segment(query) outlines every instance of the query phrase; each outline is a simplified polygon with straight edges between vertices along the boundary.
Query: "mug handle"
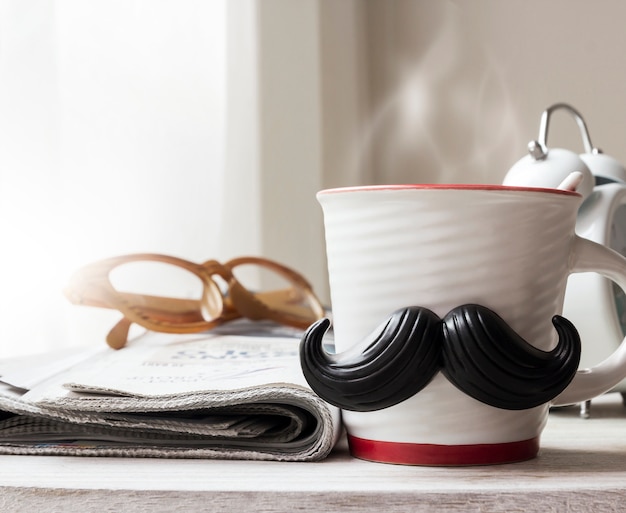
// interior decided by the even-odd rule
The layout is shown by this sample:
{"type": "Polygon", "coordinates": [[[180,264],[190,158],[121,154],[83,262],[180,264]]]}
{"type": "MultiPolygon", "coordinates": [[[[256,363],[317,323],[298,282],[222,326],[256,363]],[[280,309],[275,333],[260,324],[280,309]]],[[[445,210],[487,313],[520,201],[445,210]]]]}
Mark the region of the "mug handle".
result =
{"type": "MultiPolygon", "coordinates": [[[[626,336],[615,351],[603,361],[589,369],[579,369],[568,387],[559,395],[550,402],[555,406],[561,406],[579,403],[592,399],[610,390],[626,377],[626,336]]],[[[614,251],[602,245],[576,235],[573,246],[571,273],[582,272],[596,272],[613,281],[626,292],[626,258],[614,251]]]]}

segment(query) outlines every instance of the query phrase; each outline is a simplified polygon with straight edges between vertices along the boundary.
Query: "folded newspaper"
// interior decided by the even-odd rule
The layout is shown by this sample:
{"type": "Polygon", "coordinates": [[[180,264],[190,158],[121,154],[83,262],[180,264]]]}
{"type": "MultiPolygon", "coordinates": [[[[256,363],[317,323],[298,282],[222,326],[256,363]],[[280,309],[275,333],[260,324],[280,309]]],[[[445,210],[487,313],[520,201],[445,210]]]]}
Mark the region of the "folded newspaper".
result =
{"type": "Polygon", "coordinates": [[[117,351],[103,347],[92,350],[0,361],[0,454],[17,454],[247,459],[289,461],[316,461],[326,457],[338,439],[340,431],[340,411],[319,398],[307,385],[301,371],[298,353],[299,339],[290,329],[261,329],[255,324],[254,331],[246,333],[246,323],[239,323],[233,327],[203,334],[177,335],[150,332],[130,342],[124,349],[117,351]]]}

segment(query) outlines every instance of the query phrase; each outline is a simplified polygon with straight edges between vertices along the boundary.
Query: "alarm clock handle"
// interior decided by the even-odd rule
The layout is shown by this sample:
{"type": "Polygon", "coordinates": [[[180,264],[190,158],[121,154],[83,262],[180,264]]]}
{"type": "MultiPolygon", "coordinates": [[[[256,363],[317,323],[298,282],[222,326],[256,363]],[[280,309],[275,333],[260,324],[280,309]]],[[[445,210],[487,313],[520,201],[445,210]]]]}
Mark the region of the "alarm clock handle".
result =
{"type": "Polygon", "coordinates": [[[547,141],[550,117],[555,111],[560,109],[568,111],[575,120],[578,126],[586,153],[596,153],[598,150],[593,146],[586,123],[582,115],[573,107],[566,103],[556,103],[547,108],[542,114],[540,122],[539,135],[537,141],[531,141],[528,146],[529,153],[536,159],[540,159],[545,158],[547,151],[547,141]]]}
{"type": "MultiPolygon", "coordinates": [[[[626,377],[626,338],[624,338],[618,347],[608,358],[589,369],[579,369],[569,386],[558,396],[552,401],[552,405],[558,406],[581,403],[594,398],[610,390],[626,377]]],[[[626,258],[614,251],[602,245],[575,235],[573,247],[570,272],[596,272],[613,281],[626,292],[626,258]]],[[[591,341],[582,340],[582,344],[591,343],[591,341]]]]}

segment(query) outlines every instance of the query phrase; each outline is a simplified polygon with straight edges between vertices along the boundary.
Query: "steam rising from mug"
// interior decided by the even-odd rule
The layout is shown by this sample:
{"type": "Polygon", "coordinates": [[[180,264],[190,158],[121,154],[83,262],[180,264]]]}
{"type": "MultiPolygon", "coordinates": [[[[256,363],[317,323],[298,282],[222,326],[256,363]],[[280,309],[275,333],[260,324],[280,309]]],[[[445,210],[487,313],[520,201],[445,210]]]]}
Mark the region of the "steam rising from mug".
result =
{"type": "Polygon", "coordinates": [[[363,412],[383,409],[402,402],[422,390],[440,370],[455,387],[475,399],[491,406],[509,410],[523,410],[544,404],[559,395],[569,384],[576,373],[580,361],[581,343],[575,327],[565,318],[556,315],[551,319],[559,337],[558,345],[551,351],[539,350],[523,339],[496,313],[481,305],[469,304],[454,308],[442,319],[428,309],[421,307],[408,307],[396,311],[363,342],[354,348],[338,354],[330,354],[323,349],[323,338],[330,325],[328,318],[318,321],[304,333],[300,347],[300,355],[303,372],[311,388],[326,401],[343,409],[363,412]]]}

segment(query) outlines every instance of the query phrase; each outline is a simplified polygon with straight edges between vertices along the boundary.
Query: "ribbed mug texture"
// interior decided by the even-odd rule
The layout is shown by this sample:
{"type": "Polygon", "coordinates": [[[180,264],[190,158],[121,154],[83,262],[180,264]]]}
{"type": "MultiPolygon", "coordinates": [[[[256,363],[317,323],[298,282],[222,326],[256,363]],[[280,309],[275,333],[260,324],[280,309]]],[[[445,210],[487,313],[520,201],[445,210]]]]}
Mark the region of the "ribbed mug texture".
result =
{"type": "MultiPolygon", "coordinates": [[[[323,208],[336,350],[344,351],[368,335],[394,310],[407,306],[426,306],[441,317],[454,308],[465,303],[476,303],[494,310],[525,340],[542,350],[552,349],[556,343],[556,333],[550,319],[561,312],[570,263],[570,256],[577,210],[581,200],[580,196],[549,191],[496,187],[378,187],[323,191],[317,197],[323,208]]],[[[377,412],[343,412],[349,434],[365,439],[415,443],[458,444],[498,443],[525,440],[538,436],[546,420],[547,405],[523,411],[500,410],[475,401],[455,388],[440,373],[424,390],[400,404],[377,412]]]]}

